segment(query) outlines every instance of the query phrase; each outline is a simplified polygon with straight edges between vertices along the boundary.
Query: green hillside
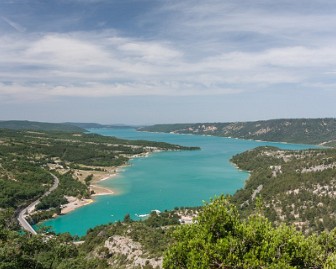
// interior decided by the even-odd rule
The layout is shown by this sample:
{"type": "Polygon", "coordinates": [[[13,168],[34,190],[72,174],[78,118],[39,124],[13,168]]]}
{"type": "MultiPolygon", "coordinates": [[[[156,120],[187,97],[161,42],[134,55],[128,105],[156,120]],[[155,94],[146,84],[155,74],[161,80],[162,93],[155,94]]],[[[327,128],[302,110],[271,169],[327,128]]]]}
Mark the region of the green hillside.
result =
{"type": "Polygon", "coordinates": [[[285,223],[294,225],[299,229],[308,233],[313,231],[320,232],[326,230],[330,230],[336,227],[336,149],[320,149],[297,151],[287,151],[272,147],[261,147],[233,156],[232,161],[241,169],[249,171],[251,174],[243,189],[237,191],[233,196],[233,201],[241,211],[245,217],[253,212],[255,200],[257,196],[261,196],[266,206],[265,213],[270,220],[276,224],[285,223]]]}
{"type": "Polygon", "coordinates": [[[156,125],[139,128],[140,131],[161,132],[168,132],[186,134],[209,135],[247,139],[270,141],[286,142],[291,143],[320,144],[331,146],[336,145],[336,119],[332,118],[326,118],[324,119],[280,119],[263,121],[249,122],[212,123],[178,124],[170,124],[156,125]]]}

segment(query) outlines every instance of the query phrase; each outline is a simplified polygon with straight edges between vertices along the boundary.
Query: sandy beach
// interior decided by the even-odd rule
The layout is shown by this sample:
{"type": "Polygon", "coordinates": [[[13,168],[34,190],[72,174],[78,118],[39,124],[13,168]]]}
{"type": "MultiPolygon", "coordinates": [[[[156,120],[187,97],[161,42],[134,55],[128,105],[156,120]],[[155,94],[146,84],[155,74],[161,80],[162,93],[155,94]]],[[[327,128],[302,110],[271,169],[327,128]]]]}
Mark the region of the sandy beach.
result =
{"type": "Polygon", "coordinates": [[[95,202],[91,199],[80,199],[75,197],[69,196],[66,197],[66,198],[68,201],[68,203],[62,206],[61,210],[61,214],[66,214],[82,206],[87,205],[93,202],[95,202]]]}
{"type": "Polygon", "coordinates": [[[90,186],[90,190],[94,192],[95,193],[91,195],[92,197],[96,196],[105,195],[111,195],[116,193],[112,190],[108,188],[97,185],[95,185],[91,184],[90,186]]]}
{"type": "Polygon", "coordinates": [[[79,181],[85,183],[85,178],[92,175],[92,180],[91,180],[89,188],[92,194],[92,196],[101,195],[108,195],[115,194],[115,190],[106,187],[100,186],[99,187],[99,182],[107,180],[112,178],[116,176],[118,172],[117,168],[115,167],[105,167],[104,170],[106,171],[97,171],[93,169],[91,170],[82,170],[76,169],[74,173],[79,181]]]}

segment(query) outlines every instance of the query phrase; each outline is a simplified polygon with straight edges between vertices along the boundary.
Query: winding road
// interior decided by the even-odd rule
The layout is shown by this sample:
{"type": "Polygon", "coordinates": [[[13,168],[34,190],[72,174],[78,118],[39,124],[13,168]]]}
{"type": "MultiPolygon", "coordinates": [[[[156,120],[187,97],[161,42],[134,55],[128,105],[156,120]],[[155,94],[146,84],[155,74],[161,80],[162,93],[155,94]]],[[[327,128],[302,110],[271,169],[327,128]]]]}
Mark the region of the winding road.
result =
{"type": "Polygon", "coordinates": [[[50,189],[42,196],[37,200],[32,203],[28,206],[20,211],[17,218],[19,222],[23,229],[33,234],[38,234],[28,222],[26,219],[26,218],[29,214],[35,210],[36,205],[40,202],[41,198],[42,198],[48,195],[57,188],[59,184],[59,180],[54,174],[50,173],[54,179],[54,182],[50,189]]]}

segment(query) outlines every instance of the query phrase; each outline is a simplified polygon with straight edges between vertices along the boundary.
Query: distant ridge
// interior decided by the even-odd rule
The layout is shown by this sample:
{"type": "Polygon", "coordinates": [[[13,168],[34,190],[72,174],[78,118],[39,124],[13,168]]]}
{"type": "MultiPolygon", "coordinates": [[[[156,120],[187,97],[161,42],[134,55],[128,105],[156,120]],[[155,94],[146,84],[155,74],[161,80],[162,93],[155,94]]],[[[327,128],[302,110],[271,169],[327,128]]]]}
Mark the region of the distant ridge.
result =
{"type": "Polygon", "coordinates": [[[65,122],[64,124],[72,126],[75,126],[83,129],[96,128],[104,128],[105,126],[101,124],[97,123],[85,123],[69,122],[65,122]]]}
{"type": "Polygon", "coordinates": [[[97,128],[135,128],[140,126],[133,126],[122,124],[108,124],[90,123],[85,123],[71,122],[67,122],[63,124],[65,124],[79,127],[84,129],[97,128]]]}
{"type": "Polygon", "coordinates": [[[248,139],[269,141],[273,141],[293,143],[318,144],[328,146],[336,146],[336,118],[321,118],[319,119],[279,119],[249,122],[208,123],[180,124],[163,124],[144,127],[138,129],[139,131],[162,132],[185,134],[208,135],[248,139]]]}
{"type": "Polygon", "coordinates": [[[85,132],[85,129],[81,128],[80,127],[67,124],[59,123],[55,123],[37,122],[33,121],[17,120],[12,120],[8,121],[0,121],[0,127],[1,129],[22,130],[45,131],[53,131],[74,132],[85,132]]]}

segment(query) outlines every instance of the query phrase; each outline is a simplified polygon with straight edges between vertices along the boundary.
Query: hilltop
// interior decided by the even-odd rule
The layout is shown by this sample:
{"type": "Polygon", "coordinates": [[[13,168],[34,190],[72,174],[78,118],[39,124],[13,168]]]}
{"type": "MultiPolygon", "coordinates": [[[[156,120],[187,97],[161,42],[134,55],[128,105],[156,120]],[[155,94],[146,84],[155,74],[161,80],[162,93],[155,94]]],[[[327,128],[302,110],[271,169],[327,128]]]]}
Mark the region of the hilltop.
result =
{"type": "Polygon", "coordinates": [[[94,128],[135,128],[138,126],[133,126],[121,124],[109,124],[89,123],[73,122],[55,123],[41,122],[22,120],[10,120],[8,121],[0,121],[0,129],[20,130],[43,131],[71,132],[85,132],[89,129],[94,128]]]}
{"type": "Polygon", "coordinates": [[[336,119],[332,118],[320,119],[279,119],[250,122],[239,122],[217,123],[205,123],[183,124],[163,124],[144,127],[139,128],[138,131],[160,132],[186,134],[207,135],[247,139],[293,143],[312,144],[319,144],[327,146],[336,146],[336,119]]]}
{"type": "Polygon", "coordinates": [[[85,132],[85,129],[72,125],[68,124],[58,123],[49,123],[43,122],[27,121],[15,120],[12,120],[8,121],[0,121],[0,129],[21,130],[42,131],[58,131],[67,132],[85,132]]]}
{"type": "Polygon", "coordinates": [[[76,126],[84,129],[99,128],[136,128],[136,126],[132,126],[123,124],[108,124],[90,123],[86,123],[70,122],[66,122],[65,124],[73,126],[76,126]]]}

